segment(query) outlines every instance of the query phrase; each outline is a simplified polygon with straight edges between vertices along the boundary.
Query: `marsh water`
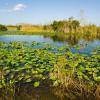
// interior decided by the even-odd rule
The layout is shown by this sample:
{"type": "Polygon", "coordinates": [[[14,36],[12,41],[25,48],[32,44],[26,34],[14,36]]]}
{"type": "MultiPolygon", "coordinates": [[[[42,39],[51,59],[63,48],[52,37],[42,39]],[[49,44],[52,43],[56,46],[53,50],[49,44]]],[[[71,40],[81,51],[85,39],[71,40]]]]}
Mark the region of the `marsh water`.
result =
{"type": "Polygon", "coordinates": [[[70,45],[83,44],[83,45],[88,44],[88,46],[94,46],[92,47],[99,46],[100,46],[100,39],[87,40],[80,38],[82,39],[77,39],[77,41],[75,38],[72,40],[66,40],[68,39],[64,40],[65,39],[59,40],[57,36],[57,38],[51,37],[47,37],[39,35],[1,35],[0,37],[0,41],[6,42],[19,41],[23,41],[30,42],[34,41],[39,42],[45,42],[51,44],[53,44],[60,47],[67,44],[70,45]],[[76,40],[77,42],[75,42],[76,40]]]}
{"type": "MultiPolygon", "coordinates": [[[[57,36],[53,37],[48,36],[34,35],[1,35],[0,37],[0,41],[6,42],[9,43],[7,42],[18,41],[23,41],[30,42],[34,41],[39,42],[45,42],[52,45],[52,44],[56,46],[61,47],[65,45],[69,45],[73,46],[78,45],[82,45],[86,48],[81,48],[80,52],[86,54],[91,52],[98,46],[100,46],[100,39],[94,38],[90,39],[84,38],[77,38],[77,36],[65,38],[61,37],[55,37],[57,36]]],[[[71,50],[73,53],[76,52],[74,48],[71,48],[71,50]]]]}
{"type": "MultiPolygon", "coordinates": [[[[94,48],[97,48],[95,47],[100,46],[100,39],[93,39],[87,40],[83,38],[79,38],[75,39],[77,38],[69,39],[61,39],[60,37],[60,39],[56,37],[48,37],[37,35],[1,35],[0,37],[0,41],[5,42],[9,43],[7,42],[17,41],[23,41],[30,42],[35,41],[40,42],[44,42],[55,45],[59,47],[61,47],[65,45],[86,45],[86,47],[80,51],[82,52],[80,53],[88,53],[94,50],[94,48]]],[[[20,89],[20,94],[17,94],[16,96],[16,100],[22,100],[20,99],[25,100],[61,100],[56,94],[61,95],[61,92],[57,91],[55,91],[52,89],[48,87],[42,88],[41,87],[37,88],[32,88],[34,87],[26,88],[25,90],[25,86],[24,89],[23,87],[21,91],[20,89]]],[[[76,51],[72,48],[71,47],[72,52],[74,52],[76,51]]],[[[61,99],[64,100],[66,100],[66,97],[65,99],[61,99]]]]}

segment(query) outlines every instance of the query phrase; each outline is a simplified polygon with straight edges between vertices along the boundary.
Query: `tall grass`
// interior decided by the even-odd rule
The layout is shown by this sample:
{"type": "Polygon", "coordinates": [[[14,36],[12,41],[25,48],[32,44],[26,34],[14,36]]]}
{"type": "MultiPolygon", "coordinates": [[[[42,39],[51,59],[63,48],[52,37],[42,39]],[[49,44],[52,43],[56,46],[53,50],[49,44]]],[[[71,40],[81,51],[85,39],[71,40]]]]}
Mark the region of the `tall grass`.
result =
{"type": "MultiPolygon", "coordinates": [[[[58,57],[58,61],[57,64],[54,65],[54,69],[53,73],[50,73],[50,76],[52,76],[56,78],[58,80],[56,84],[54,83],[55,86],[57,83],[57,88],[54,88],[53,93],[56,95],[62,100],[68,99],[69,100],[100,100],[100,82],[99,84],[95,84],[95,83],[91,81],[91,82],[83,80],[77,80],[75,77],[76,69],[74,66],[72,69],[68,69],[66,72],[66,58],[67,57],[63,56],[59,58],[58,57]],[[58,85],[59,83],[59,87],[58,85]]],[[[73,63],[75,63],[74,60],[73,63]]]]}

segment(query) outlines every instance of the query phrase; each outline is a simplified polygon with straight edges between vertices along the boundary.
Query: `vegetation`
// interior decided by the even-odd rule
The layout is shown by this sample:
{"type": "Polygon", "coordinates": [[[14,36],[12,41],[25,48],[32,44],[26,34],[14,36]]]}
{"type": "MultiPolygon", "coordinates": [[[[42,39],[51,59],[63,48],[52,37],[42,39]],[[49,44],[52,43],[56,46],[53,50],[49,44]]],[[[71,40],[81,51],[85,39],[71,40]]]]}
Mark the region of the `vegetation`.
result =
{"type": "Polygon", "coordinates": [[[24,24],[20,24],[18,25],[14,25],[16,26],[10,25],[8,25],[7,28],[9,31],[18,31],[31,32],[45,32],[46,31],[44,27],[42,25],[38,25],[24,24]]]}
{"type": "MultiPolygon", "coordinates": [[[[57,32],[70,33],[76,33],[80,34],[78,33],[83,34],[81,33],[88,34],[100,34],[100,30],[99,32],[100,28],[100,27],[97,26],[93,24],[88,24],[90,25],[86,24],[88,25],[81,25],[80,21],[77,20],[72,18],[67,19],[69,20],[64,20],[60,21],[62,20],[58,21],[54,21],[50,26],[49,24],[49,28],[51,26],[53,30],[53,31],[57,32]]],[[[48,29],[47,27],[46,29],[48,29]]]]}
{"type": "Polygon", "coordinates": [[[53,30],[58,32],[71,33],[76,33],[77,32],[77,28],[80,26],[80,22],[76,20],[69,19],[67,22],[67,20],[61,21],[54,21],[52,25],[53,30]]]}
{"type": "Polygon", "coordinates": [[[5,100],[15,100],[15,98],[21,99],[22,98],[18,98],[20,93],[21,95],[26,94],[25,97],[29,96],[27,100],[36,92],[31,92],[35,89],[39,89],[48,87],[49,91],[50,91],[60,99],[58,100],[78,100],[76,99],[83,100],[99,100],[100,98],[100,47],[96,47],[94,51],[93,51],[88,54],[82,54],[80,53],[81,49],[89,45],[87,44],[84,46],[83,44],[79,45],[74,45],[77,44],[79,40],[83,39],[87,41],[95,40],[96,39],[100,39],[100,27],[93,24],[94,25],[81,25],[81,24],[78,20],[71,18],[67,20],[54,21],[53,23],[46,25],[39,25],[21,24],[13,26],[14,25],[3,26],[5,25],[0,25],[0,35],[8,35],[6,34],[15,35],[42,35],[45,37],[49,37],[53,39],[55,41],[67,41],[69,45],[64,45],[64,46],[59,48],[59,47],[45,43],[41,43],[33,41],[32,43],[24,42],[13,42],[15,41],[8,43],[0,42],[0,95],[0,99],[5,100]],[[72,48],[75,49],[75,53],[72,53],[71,50],[72,48]],[[27,93],[26,90],[30,90],[27,93]]]}
{"type": "Polygon", "coordinates": [[[9,31],[11,30],[12,32],[12,30],[15,31],[17,30],[17,26],[15,25],[8,25],[6,26],[9,31]]]}
{"type": "Polygon", "coordinates": [[[0,24],[0,31],[7,31],[7,27],[5,26],[0,24]]]}
{"type": "Polygon", "coordinates": [[[85,34],[89,35],[87,34],[99,35],[100,33],[100,27],[93,24],[81,25],[80,21],[77,20],[73,18],[70,18],[67,20],[54,21],[52,24],[44,25],[37,25],[25,24],[21,24],[13,26],[14,25],[8,25],[7,28],[9,30],[17,30],[15,31],[19,30],[17,31],[30,32],[48,32],[52,33],[54,32],[58,33],[56,32],[67,33],[74,33],[81,34],[85,34]]]}
{"type": "Polygon", "coordinates": [[[20,29],[21,31],[21,27],[23,26],[19,25],[17,27],[18,32],[20,29]]]}
{"type": "Polygon", "coordinates": [[[37,25],[22,25],[20,30],[22,31],[29,32],[43,32],[44,30],[43,31],[43,26],[37,25]]]}
{"type": "Polygon", "coordinates": [[[57,93],[55,92],[53,93],[56,95],[60,96],[60,98],[64,98],[65,97],[69,99],[70,100],[72,99],[77,100],[77,99],[84,100],[99,100],[100,98],[100,94],[99,96],[100,90],[99,91],[100,85],[100,55],[99,57],[100,51],[100,47],[95,48],[95,49],[90,55],[80,54],[80,52],[78,52],[81,47],[79,46],[74,46],[77,52],[74,54],[70,51],[71,47],[67,46],[64,46],[60,48],[57,47],[46,43],[40,43],[33,41],[32,43],[22,42],[12,42],[8,43],[0,42],[0,90],[2,94],[3,100],[10,92],[10,96],[13,100],[16,93],[16,92],[20,91],[21,87],[24,86],[31,86],[36,88],[47,85],[48,83],[49,87],[54,87],[54,92],[58,89],[57,93]],[[60,93],[60,95],[56,94],[60,93]]]}
{"type": "Polygon", "coordinates": [[[64,42],[65,41],[69,43],[67,44],[73,45],[77,44],[79,40],[84,39],[86,41],[92,41],[96,39],[99,40],[100,38],[100,34],[92,34],[78,33],[80,34],[76,33],[70,33],[66,34],[61,32],[29,32],[15,31],[6,31],[4,32],[0,32],[0,35],[41,35],[42,36],[51,38],[53,41],[59,41],[64,42]]]}

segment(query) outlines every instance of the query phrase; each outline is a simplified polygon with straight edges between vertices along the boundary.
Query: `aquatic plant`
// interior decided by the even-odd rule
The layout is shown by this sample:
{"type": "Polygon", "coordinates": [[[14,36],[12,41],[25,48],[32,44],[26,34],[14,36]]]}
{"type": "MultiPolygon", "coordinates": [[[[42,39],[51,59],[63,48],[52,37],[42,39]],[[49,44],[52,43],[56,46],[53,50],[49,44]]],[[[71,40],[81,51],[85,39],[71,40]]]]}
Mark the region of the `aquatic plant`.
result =
{"type": "MultiPolygon", "coordinates": [[[[34,86],[33,87],[37,88],[41,86],[45,83],[45,84],[49,82],[49,85],[55,87],[62,87],[67,90],[69,91],[69,88],[73,90],[70,86],[77,88],[84,89],[84,91],[80,93],[82,93],[88,91],[87,88],[90,91],[94,90],[93,87],[98,87],[98,86],[100,82],[100,47],[97,47],[92,53],[88,55],[79,53],[78,52],[74,53],[72,53],[70,47],[68,46],[66,46],[59,48],[55,46],[53,46],[49,44],[44,43],[40,43],[33,41],[32,43],[28,45],[28,43],[24,42],[14,42],[8,43],[0,42],[0,87],[1,89],[8,88],[8,91],[11,87],[12,88],[12,92],[14,92],[16,87],[19,88],[24,84],[31,84],[34,86]],[[41,44],[41,49],[40,47],[41,44]]],[[[79,50],[79,47],[73,47],[79,50]]]]}

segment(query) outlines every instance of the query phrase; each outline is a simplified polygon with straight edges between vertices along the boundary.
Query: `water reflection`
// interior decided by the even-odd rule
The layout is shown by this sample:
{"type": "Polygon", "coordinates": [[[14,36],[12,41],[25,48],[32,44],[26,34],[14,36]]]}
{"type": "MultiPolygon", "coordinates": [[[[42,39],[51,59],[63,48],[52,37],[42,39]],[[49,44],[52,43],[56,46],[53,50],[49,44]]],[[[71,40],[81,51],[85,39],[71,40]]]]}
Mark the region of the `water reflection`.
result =
{"type": "Polygon", "coordinates": [[[41,42],[54,43],[55,45],[55,42],[60,44],[61,42],[63,44],[68,43],[70,45],[75,45],[79,43],[79,41],[83,39],[84,40],[88,42],[94,42],[92,41],[96,40],[100,41],[100,37],[99,36],[89,35],[85,34],[87,35],[84,35],[80,34],[82,35],[78,34],[65,34],[67,35],[63,34],[62,35],[58,34],[60,35],[47,36],[35,35],[1,35],[0,37],[0,41],[8,42],[15,41],[25,41],[30,42],[34,41],[41,42]]]}
{"type": "Polygon", "coordinates": [[[77,45],[75,44],[82,45],[88,45],[88,48],[95,48],[96,46],[100,46],[100,38],[95,37],[97,36],[89,35],[91,36],[86,35],[82,35],[76,34],[78,35],[74,34],[69,34],[65,35],[61,35],[47,36],[32,35],[1,35],[0,37],[0,41],[6,42],[17,41],[23,41],[30,42],[34,41],[39,42],[44,42],[55,45],[59,47],[63,46],[64,45],[77,45]]]}
{"type": "Polygon", "coordinates": [[[83,40],[88,42],[86,43],[90,42],[94,42],[92,41],[96,40],[100,41],[100,36],[98,35],[99,36],[94,35],[90,34],[92,35],[88,34],[83,34],[85,35],[81,34],[65,34],[67,35],[63,34],[65,35],[55,35],[51,37],[53,39],[54,43],[55,41],[66,42],[70,45],[74,45],[79,44],[79,41],[83,40]]]}

